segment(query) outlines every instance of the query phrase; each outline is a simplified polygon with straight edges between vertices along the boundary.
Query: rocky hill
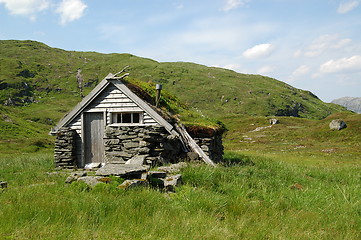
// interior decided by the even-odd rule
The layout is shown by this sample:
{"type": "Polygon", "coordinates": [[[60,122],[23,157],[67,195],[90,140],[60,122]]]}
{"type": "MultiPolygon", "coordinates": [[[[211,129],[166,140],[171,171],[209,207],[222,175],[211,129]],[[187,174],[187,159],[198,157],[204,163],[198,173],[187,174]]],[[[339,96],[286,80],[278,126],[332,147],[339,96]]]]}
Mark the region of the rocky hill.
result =
{"type": "Polygon", "coordinates": [[[341,97],[343,98],[336,99],[332,101],[332,103],[340,105],[348,109],[349,110],[353,111],[357,113],[361,113],[361,97],[341,97]]]}

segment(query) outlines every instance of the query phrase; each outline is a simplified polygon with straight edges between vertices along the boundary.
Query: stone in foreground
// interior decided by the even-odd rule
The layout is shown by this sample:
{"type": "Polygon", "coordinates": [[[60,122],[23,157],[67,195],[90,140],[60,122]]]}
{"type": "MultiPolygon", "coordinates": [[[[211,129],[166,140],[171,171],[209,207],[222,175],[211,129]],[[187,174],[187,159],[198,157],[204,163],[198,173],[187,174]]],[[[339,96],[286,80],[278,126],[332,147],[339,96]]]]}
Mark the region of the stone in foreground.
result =
{"type": "Polygon", "coordinates": [[[188,165],[184,162],[178,162],[180,163],[173,164],[169,166],[165,166],[161,167],[158,168],[159,171],[163,171],[167,173],[173,173],[180,172],[181,169],[187,166],[188,165]]]}
{"type": "Polygon", "coordinates": [[[139,155],[135,156],[130,159],[126,162],[124,163],[126,164],[135,165],[139,165],[139,166],[143,165],[145,161],[145,157],[147,156],[144,155],[139,155]]]}
{"type": "Polygon", "coordinates": [[[95,187],[97,184],[102,183],[102,182],[98,180],[99,178],[100,177],[90,176],[85,176],[83,177],[79,177],[77,181],[79,182],[83,182],[89,186],[91,187],[95,187]]]}
{"type": "Polygon", "coordinates": [[[71,174],[70,174],[65,181],[65,183],[71,183],[76,181],[81,177],[83,177],[87,175],[87,173],[85,172],[75,172],[71,174]]]}
{"type": "Polygon", "coordinates": [[[148,187],[149,185],[148,181],[141,179],[134,179],[132,180],[125,180],[122,184],[117,187],[120,189],[128,189],[136,187],[148,187]]]}
{"type": "Polygon", "coordinates": [[[181,184],[182,182],[182,178],[181,174],[179,174],[175,175],[169,176],[164,179],[163,178],[164,185],[164,189],[169,192],[175,192],[175,187],[181,184]]]}
{"type": "Polygon", "coordinates": [[[149,167],[131,164],[115,164],[109,163],[104,166],[96,171],[96,175],[99,176],[116,176],[128,178],[141,178],[141,175],[147,171],[149,167]]]}

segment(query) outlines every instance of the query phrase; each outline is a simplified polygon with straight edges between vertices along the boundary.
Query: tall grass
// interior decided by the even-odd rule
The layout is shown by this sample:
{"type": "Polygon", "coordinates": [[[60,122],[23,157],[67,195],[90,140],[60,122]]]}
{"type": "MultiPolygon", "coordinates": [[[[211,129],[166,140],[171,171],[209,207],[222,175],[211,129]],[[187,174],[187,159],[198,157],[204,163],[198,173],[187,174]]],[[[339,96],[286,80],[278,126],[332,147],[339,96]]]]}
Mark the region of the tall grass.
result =
{"type": "Polygon", "coordinates": [[[360,168],[344,167],[307,167],[277,162],[266,158],[246,156],[229,152],[226,156],[227,164],[213,168],[202,165],[192,165],[183,170],[184,185],[178,188],[176,193],[166,194],[153,189],[142,188],[124,191],[109,185],[100,185],[92,190],[81,184],[64,184],[66,174],[46,174],[53,170],[52,157],[46,154],[39,155],[5,157],[0,158],[0,179],[8,181],[9,188],[0,192],[0,239],[359,239],[361,226],[361,209],[359,189],[360,183],[360,168]]]}

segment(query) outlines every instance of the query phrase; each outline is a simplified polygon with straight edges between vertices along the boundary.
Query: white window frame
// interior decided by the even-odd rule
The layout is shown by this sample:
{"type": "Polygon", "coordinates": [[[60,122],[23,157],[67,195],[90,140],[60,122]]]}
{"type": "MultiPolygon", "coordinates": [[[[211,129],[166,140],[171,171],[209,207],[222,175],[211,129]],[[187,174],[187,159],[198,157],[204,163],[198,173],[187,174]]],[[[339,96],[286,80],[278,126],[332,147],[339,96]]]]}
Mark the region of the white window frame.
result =
{"type": "Polygon", "coordinates": [[[144,116],[143,112],[135,111],[137,112],[131,111],[127,112],[113,112],[111,118],[111,124],[114,125],[122,125],[126,126],[131,125],[143,125],[144,123],[144,116]],[[129,123],[118,122],[118,116],[123,114],[131,114],[131,122],[129,123]],[[133,120],[133,114],[139,114],[139,122],[134,123],[133,120]]]}

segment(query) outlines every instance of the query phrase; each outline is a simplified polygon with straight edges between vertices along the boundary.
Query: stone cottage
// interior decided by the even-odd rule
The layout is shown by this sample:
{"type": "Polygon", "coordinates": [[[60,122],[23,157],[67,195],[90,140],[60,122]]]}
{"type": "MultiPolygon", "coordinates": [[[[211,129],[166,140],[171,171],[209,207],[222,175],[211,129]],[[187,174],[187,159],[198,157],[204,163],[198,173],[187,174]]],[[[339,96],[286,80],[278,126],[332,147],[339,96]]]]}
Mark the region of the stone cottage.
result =
{"type": "Polygon", "coordinates": [[[129,88],[130,85],[121,81],[127,74],[120,77],[115,74],[109,74],[71,111],[49,132],[56,136],[55,149],[55,162],[57,167],[64,168],[75,168],[98,167],[107,163],[126,163],[130,161],[136,161],[141,164],[146,164],[151,166],[177,162],[187,158],[194,158],[198,156],[206,162],[212,165],[222,159],[223,150],[221,134],[216,134],[204,136],[190,136],[186,130],[162,116],[162,112],[144,100],[129,88]],[[194,151],[198,154],[189,154],[194,151]]]}

